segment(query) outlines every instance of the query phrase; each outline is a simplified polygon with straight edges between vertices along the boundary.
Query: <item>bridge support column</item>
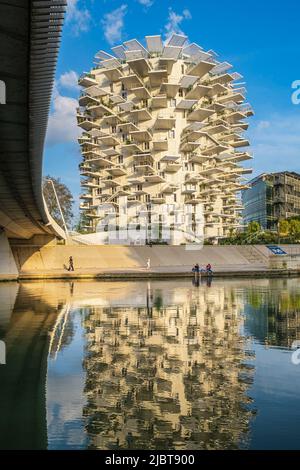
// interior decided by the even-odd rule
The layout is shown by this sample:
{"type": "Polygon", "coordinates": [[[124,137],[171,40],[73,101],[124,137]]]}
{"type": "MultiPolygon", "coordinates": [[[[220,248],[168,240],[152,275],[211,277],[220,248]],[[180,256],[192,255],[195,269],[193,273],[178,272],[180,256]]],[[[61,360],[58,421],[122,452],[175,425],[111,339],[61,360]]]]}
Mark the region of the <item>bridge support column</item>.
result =
{"type": "Polygon", "coordinates": [[[5,280],[14,280],[18,279],[19,274],[17,266],[10,246],[6,235],[4,231],[0,231],[0,281],[5,280]]]}

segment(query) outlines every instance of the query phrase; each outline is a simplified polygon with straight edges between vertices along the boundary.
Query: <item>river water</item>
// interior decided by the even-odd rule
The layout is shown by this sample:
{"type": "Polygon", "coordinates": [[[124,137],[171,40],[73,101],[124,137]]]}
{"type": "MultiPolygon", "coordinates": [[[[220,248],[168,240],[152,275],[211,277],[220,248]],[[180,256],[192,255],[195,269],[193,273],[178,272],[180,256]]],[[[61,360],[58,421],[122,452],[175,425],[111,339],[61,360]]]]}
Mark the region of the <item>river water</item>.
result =
{"type": "Polygon", "coordinates": [[[99,449],[300,449],[300,361],[295,342],[300,339],[300,281],[296,279],[265,279],[229,280],[214,279],[195,282],[188,280],[124,282],[93,282],[89,281],[0,283],[0,319],[1,361],[7,364],[0,364],[0,448],[99,449]]]}

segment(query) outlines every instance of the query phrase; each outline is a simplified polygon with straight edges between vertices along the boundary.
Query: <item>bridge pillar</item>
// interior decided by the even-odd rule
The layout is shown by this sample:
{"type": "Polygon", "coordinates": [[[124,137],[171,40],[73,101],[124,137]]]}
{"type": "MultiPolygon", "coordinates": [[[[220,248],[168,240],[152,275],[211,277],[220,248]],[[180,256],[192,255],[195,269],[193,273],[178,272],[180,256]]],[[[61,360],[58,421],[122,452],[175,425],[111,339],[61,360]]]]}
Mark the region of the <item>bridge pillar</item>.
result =
{"type": "Polygon", "coordinates": [[[17,266],[10,246],[6,235],[4,231],[0,231],[0,280],[14,280],[18,279],[19,274],[17,266]]]}

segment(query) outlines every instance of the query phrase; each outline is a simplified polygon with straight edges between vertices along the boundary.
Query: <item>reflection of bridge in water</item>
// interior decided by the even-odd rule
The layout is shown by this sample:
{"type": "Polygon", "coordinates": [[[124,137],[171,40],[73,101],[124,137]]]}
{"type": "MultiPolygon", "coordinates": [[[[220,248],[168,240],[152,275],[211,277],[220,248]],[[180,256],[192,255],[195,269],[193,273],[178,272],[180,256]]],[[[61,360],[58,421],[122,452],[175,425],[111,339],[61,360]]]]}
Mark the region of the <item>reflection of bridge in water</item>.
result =
{"type": "MultiPolygon", "coordinates": [[[[264,304],[278,305],[277,311],[265,309],[261,311],[261,324],[273,325],[269,332],[281,331],[280,344],[290,345],[290,338],[299,337],[300,322],[295,322],[295,310],[300,294],[295,281],[262,280],[238,281],[214,281],[210,289],[204,284],[196,288],[187,281],[118,283],[108,282],[54,282],[22,283],[16,292],[16,284],[1,285],[0,336],[7,344],[7,366],[0,366],[0,448],[47,448],[46,396],[47,365],[50,355],[52,362],[72,340],[74,315],[78,315],[81,321],[85,347],[84,358],[85,381],[84,404],[80,409],[90,448],[206,448],[234,448],[247,445],[249,427],[251,420],[251,400],[248,395],[253,375],[253,361],[249,362],[248,341],[241,333],[244,321],[244,312],[257,307],[256,303],[259,295],[264,304]],[[282,317],[292,320],[289,329],[282,329],[282,317]]],[[[247,313],[246,324],[249,335],[256,335],[262,329],[250,323],[252,316],[247,313]]],[[[64,394],[56,399],[63,405],[69,401],[67,386],[64,394]]],[[[50,376],[47,385],[52,386],[50,376]]]]}

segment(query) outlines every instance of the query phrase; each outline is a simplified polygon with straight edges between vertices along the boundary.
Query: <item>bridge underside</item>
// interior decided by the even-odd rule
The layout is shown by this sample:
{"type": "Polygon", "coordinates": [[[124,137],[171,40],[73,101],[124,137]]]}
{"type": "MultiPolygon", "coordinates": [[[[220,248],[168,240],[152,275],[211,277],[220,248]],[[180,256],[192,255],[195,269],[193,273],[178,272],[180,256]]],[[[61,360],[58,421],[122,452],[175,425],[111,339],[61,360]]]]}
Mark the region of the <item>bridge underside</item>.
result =
{"type": "Polygon", "coordinates": [[[66,0],[13,0],[9,1],[0,0],[0,79],[6,84],[6,103],[0,105],[0,226],[10,238],[28,239],[35,235],[50,235],[64,237],[64,233],[49,215],[42,194],[42,157],[52,89],[66,0]]]}

